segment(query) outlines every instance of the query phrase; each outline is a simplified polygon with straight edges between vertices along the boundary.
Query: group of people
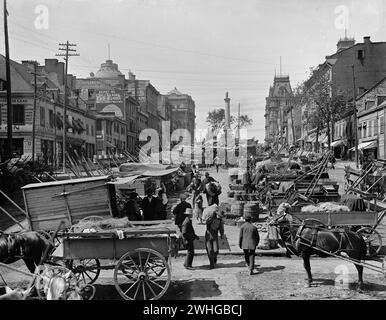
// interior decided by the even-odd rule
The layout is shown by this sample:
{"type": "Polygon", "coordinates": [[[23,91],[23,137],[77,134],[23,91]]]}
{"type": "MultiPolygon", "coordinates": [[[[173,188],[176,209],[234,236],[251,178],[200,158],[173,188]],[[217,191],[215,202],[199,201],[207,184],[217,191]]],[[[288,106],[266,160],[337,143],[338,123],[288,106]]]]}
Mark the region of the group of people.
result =
{"type": "MultiPolygon", "coordinates": [[[[194,248],[194,241],[200,239],[194,229],[192,221],[193,215],[193,209],[190,203],[188,203],[186,194],[180,194],[180,202],[173,211],[174,220],[180,232],[185,248],[187,252],[184,264],[185,269],[193,270],[194,248]]],[[[209,269],[214,269],[217,263],[219,251],[219,236],[222,240],[225,236],[223,214],[216,203],[206,208],[203,218],[206,225],[205,236],[205,246],[209,262],[209,269]]],[[[251,216],[247,214],[244,218],[246,222],[240,227],[239,240],[239,246],[244,252],[245,262],[252,276],[255,264],[255,251],[260,239],[257,228],[251,222],[251,216]]]]}
{"type": "Polygon", "coordinates": [[[156,220],[163,220],[167,219],[167,209],[168,199],[166,193],[166,187],[162,186],[157,189],[150,188],[146,190],[146,195],[142,200],[136,192],[132,192],[129,197],[124,206],[124,215],[128,217],[129,220],[134,221],[139,221],[143,220],[147,221],[156,220]]]}

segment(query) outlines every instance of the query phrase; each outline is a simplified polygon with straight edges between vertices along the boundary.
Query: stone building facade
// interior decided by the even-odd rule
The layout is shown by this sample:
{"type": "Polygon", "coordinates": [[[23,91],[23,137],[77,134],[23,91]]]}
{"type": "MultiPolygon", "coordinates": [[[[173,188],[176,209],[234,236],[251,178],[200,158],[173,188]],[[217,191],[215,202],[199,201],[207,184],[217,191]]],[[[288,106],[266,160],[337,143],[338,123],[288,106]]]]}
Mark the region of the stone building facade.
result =
{"type": "MultiPolygon", "coordinates": [[[[281,142],[288,141],[288,119],[291,115],[291,109],[293,105],[293,94],[290,82],[289,76],[275,76],[273,84],[269,89],[269,93],[266,99],[265,114],[265,142],[272,143],[278,142],[278,138],[281,138],[281,142]]],[[[294,124],[298,122],[298,118],[292,117],[292,120],[290,117],[290,122],[294,124]]],[[[292,127],[290,137],[292,136],[292,127]]]]}

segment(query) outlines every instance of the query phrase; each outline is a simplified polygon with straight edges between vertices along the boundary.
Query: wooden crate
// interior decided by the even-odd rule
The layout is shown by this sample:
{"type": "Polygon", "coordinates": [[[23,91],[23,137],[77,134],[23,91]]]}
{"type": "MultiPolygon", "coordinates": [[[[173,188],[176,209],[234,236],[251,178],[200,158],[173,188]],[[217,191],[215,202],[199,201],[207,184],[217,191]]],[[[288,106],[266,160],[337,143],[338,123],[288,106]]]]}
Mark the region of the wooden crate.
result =
{"type": "Polygon", "coordinates": [[[57,229],[61,221],[64,221],[64,227],[67,228],[88,216],[112,216],[113,197],[110,196],[108,181],[110,180],[109,176],[86,178],[31,184],[22,187],[26,210],[30,229],[35,231],[42,230],[48,231],[57,229]]]}

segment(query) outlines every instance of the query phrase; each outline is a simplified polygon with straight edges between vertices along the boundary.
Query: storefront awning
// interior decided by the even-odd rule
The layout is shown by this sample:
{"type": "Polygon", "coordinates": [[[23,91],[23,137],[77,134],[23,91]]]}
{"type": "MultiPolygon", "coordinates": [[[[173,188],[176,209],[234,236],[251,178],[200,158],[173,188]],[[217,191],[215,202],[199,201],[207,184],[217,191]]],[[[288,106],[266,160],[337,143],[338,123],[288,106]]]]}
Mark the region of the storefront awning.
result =
{"type": "MultiPolygon", "coordinates": [[[[364,142],[359,144],[358,146],[358,150],[369,149],[377,147],[377,141],[367,141],[369,142],[364,142]]],[[[355,147],[354,147],[350,149],[348,150],[350,151],[355,151],[355,147]]]]}
{"type": "Polygon", "coordinates": [[[342,140],[337,140],[331,143],[331,147],[336,147],[340,146],[344,144],[342,140]]]}

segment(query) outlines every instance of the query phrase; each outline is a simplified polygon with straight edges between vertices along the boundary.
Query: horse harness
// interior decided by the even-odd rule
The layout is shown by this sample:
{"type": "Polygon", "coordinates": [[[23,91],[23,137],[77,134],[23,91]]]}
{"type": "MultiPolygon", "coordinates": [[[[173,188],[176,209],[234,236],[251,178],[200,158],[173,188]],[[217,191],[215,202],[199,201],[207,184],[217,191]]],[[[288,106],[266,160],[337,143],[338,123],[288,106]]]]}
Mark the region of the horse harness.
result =
{"type": "Polygon", "coordinates": [[[338,249],[333,253],[339,254],[342,252],[352,251],[352,249],[342,248],[343,238],[347,238],[347,241],[351,243],[346,231],[340,229],[330,230],[320,226],[314,225],[308,225],[306,220],[303,220],[299,228],[298,229],[294,239],[292,240],[294,244],[299,238],[301,244],[305,245],[311,248],[318,249],[317,241],[318,239],[319,231],[326,231],[331,232],[339,244],[338,249]],[[305,239],[307,238],[302,237],[302,233],[306,227],[312,230],[311,236],[311,240],[305,239]],[[342,235],[339,240],[336,236],[337,232],[342,235]]]}

